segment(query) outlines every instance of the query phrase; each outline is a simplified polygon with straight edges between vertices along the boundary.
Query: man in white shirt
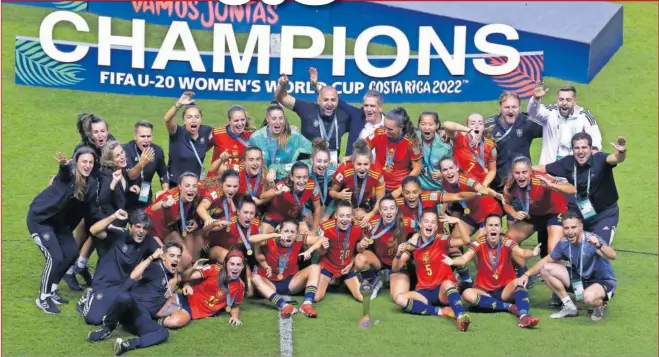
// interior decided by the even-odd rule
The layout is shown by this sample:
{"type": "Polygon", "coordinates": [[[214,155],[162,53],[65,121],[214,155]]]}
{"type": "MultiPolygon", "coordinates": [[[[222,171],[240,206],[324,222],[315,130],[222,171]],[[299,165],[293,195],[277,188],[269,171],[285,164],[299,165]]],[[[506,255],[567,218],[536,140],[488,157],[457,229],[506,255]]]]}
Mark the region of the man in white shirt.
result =
{"type": "Polygon", "coordinates": [[[539,165],[546,165],[564,157],[572,154],[571,139],[578,132],[586,132],[593,138],[593,149],[599,151],[602,147],[602,137],[596,121],[592,114],[586,109],[576,105],[576,88],[570,85],[564,85],[559,88],[556,104],[545,105],[541,104],[541,99],[548,91],[542,82],[538,82],[534,95],[529,101],[527,108],[528,114],[542,123],[543,129],[541,156],[539,161],[539,165]]]}

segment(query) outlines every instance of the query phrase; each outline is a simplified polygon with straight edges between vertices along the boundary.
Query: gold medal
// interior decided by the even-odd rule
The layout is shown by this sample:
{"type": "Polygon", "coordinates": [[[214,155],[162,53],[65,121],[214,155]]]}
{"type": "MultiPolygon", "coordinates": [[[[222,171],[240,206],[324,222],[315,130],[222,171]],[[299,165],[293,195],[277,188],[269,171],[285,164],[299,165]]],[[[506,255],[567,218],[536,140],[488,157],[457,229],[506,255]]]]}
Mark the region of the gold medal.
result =
{"type": "Polygon", "coordinates": [[[368,243],[369,245],[374,243],[374,239],[372,238],[368,238],[368,243]]]}
{"type": "Polygon", "coordinates": [[[279,279],[277,280],[282,280],[284,278],[283,274],[278,274],[277,278],[279,279]]]}
{"type": "Polygon", "coordinates": [[[469,208],[465,208],[464,210],[464,214],[467,215],[469,215],[471,211],[470,210],[469,208]]]}
{"type": "Polygon", "coordinates": [[[250,256],[254,253],[253,252],[251,249],[247,251],[247,255],[250,256]]]}
{"type": "Polygon", "coordinates": [[[225,308],[226,312],[231,312],[231,308],[232,307],[228,306],[225,308]]]}
{"type": "Polygon", "coordinates": [[[182,236],[185,237],[187,236],[187,231],[183,231],[182,236]]]}
{"type": "Polygon", "coordinates": [[[495,280],[498,280],[498,275],[499,274],[495,273],[494,272],[493,277],[495,280]]]}

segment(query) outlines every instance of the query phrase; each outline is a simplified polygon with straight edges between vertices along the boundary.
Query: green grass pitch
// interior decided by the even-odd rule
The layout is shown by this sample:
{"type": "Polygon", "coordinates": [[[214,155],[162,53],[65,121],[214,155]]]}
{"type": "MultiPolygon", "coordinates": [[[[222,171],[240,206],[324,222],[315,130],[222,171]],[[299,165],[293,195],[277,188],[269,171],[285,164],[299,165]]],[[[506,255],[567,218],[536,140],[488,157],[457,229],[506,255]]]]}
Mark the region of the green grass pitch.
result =
{"type": "MultiPolygon", "coordinates": [[[[14,38],[18,35],[37,37],[40,22],[51,10],[3,4],[2,41],[3,224],[2,229],[2,350],[4,355],[111,355],[112,351],[109,340],[94,346],[85,340],[90,330],[76,312],[74,303],[63,307],[63,312],[57,316],[43,314],[34,305],[44,258],[29,237],[25,222],[26,209],[33,197],[47,185],[49,177],[57,170],[53,157],[57,150],[70,154],[79,139],[75,129],[76,115],[83,111],[91,111],[107,119],[112,133],[121,141],[130,141],[133,122],[143,118],[156,124],[155,141],[167,149],[166,129],[160,120],[176,98],[137,97],[18,86],[14,84],[14,38]]],[[[434,317],[413,316],[402,313],[385,292],[372,304],[372,314],[382,322],[367,331],[356,328],[362,307],[344,294],[333,293],[317,306],[320,318],[312,320],[299,315],[294,317],[294,349],[296,355],[632,355],[657,355],[657,259],[656,255],[620,252],[613,265],[620,285],[604,320],[594,324],[583,311],[580,317],[557,321],[549,320],[550,310],[546,308],[549,290],[537,284],[531,291],[532,312],[543,320],[537,330],[521,330],[509,314],[472,314],[473,322],[468,333],[458,332],[454,323],[434,317]]],[[[626,162],[615,170],[620,193],[621,221],[615,239],[615,249],[657,253],[657,3],[624,3],[624,46],[590,85],[577,85],[580,104],[590,109],[601,125],[605,148],[621,134],[627,138],[630,151],[626,162]]],[[[134,351],[130,355],[229,355],[271,356],[280,354],[276,311],[263,300],[250,300],[243,308],[243,327],[229,328],[227,316],[195,322],[182,330],[172,331],[168,342],[152,348],[134,351]]],[[[470,112],[478,111],[487,116],[497,112],[496,102],[403,105],[414,118],[424,109],[438,110],[442,120],[462,122],[470,112]]],[[[205,123],[214,126],[223,125],[229,102],[203,100],[198,102],[204,110],[205,123]]],[[[71,26],[61,25],[56,28],[55,39],[95,42],[97,26],[94,15],[84,14],[93,30],[88,34],[77,34],[71,26]]],[[[158,47],[166,32],[165,27],[148,25],[147,47],[158,47]]],[[[210,32],[194,32],[200,50],[212,50],[210,32]]],[[[243,103],[260,122],[266,103],[243,103]]],[[[128,22],[115,20],[112,33],[129,34],[128,22]]],[[[553,94],[562,82],[549,77],[546,82],[553,94]]],[[[79,296],[63,286],[63,295],[74,301],[79,296]]],[[[540,146],[538,140],[533,144],[532,159],[537,160],[540,146]]],[[[390,49],[372,46],[372,54],[390,53],[390,49]]],[[[524,244],[529,248],[536,243],[533,237],[524,244]]],[[[125,332],[118,330],[113,336],[127,336],[125,332]]],[[[386,103],[387,110],[398,104],[386,103]]]]}

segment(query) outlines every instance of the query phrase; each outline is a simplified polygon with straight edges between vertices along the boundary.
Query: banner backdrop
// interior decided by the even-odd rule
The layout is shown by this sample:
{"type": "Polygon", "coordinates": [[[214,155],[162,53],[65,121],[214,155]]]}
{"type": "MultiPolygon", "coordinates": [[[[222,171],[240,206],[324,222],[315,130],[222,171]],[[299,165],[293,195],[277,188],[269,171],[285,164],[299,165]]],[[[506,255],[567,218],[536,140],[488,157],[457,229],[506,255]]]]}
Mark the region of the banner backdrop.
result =
{"type": "MultiPolygon", "coordinates": [[[[273,101],[278,75],[265,76],[257,74],[255,57],[252,61],[247,74],[234,74],[229,55],[225,57],[226,73],[212,73],[212,53],[202,51],[201,56],[207,72],[203,73],[193,72],[187,62],[170,61],[165,70],[150,70],[157,54],[156,49],[147,49],[145,55],[145,69],[135,69],[131,67],[131,49],[113,48],[111,66],[99,66],[97,44],[55,41],[57,48],[64,52],[71,52],[77,44],[89,46],[88,54],[77,63],[60,63],[46,56],[37,38],[17,37],[15,41],[15,82],[21,85],[134,95],[178,97],[185,91],[194,91],[197,98],[204,99],[251,101],[273,101]]],[[[353,58],[348,57],[346,63],[346,75],[342,77],[332,77],[332,56],[323,56],[313,59],[296,59],[290,81],[289,93],[293,95],[314,95],[308,81],[308,71],[311,66],[317,68],[320,80],[335,87],[343,99],[349,102],[360,102],[368,89],[376,89],[386,96],[388,102],[401,103],[424,102],[457,102],[488,101],[497,99],[503,90],[513,91],[526,99],[532,95],[535,82],[542,78],[543,54],[522,55],[520,66],[508,75],[493,77],[481,74],[474,68],[471,60],[473,56],[467,55],[465,76],[452,76],[439,58],[432,58],[430,76],[417,76],[417,59],[413,57],[404,71],[394,78],[386,79],[373,79],[366,76],[357,68],[353,58]]],[[[392,63],[394,58],[379,57],[370,59],[375,67],[384,67],[392,63]]],[[[272,56],[270,60],[270,73],[279,73],[279,58],[272,56]]],[[[488,62],[496,64],[505,62],[500,58],[487,58],[488,62]]]]}

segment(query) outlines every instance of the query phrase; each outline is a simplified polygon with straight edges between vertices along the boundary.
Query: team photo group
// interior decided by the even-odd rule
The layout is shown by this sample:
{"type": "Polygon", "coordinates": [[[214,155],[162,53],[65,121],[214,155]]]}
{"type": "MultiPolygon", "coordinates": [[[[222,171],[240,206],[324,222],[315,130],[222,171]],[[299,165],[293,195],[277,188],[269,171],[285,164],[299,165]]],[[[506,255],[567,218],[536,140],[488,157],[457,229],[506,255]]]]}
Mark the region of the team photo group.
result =
{"type": "Polygon", "coordinates": [[[478,324],[478,313],[499,312],[520,328],[537,328],[542,318],[558,319],[579,316],[578,304],[587,306],[589,320],[601,321],[618,285],[611,263],[617,256],[612,246],[619,218],[618,196],[613,169],[626,159],[626,138],[605,144],[593,114],[579,105],[576,88],[568,84],[551,89],[539,82],[528,101],[511,92],[503,92],[491,113],[465,113],[463,118],[446,118],[429,108],[413,119],[402,106],[385,112],[385,97],[377,91],[367,91],[360,108],[345,102],[333,87],[322,85],[317,70],[309,69],[309,80],[317,95],[316,101],[290,96],[288,76],[281,76],[272,102],[263,113],[249,113],[238,103],[227,109],[226,118],[205,118],[192,92],[183,93],[169,108],[163,108],[163,122],[136,121],[132,137],[115,138],[102,113],[82,113],[76,118],[80,141],[70,156],[63,152],[53,153],[60,169],[29,206],[26,221],[31,237],[45,258],[36,306],[45,313],[56,315],[65,304],[75,305],[82,319],[92,327],[86,339],[93,344],[110,338],[119,325],[137,337],[130,339],[117,338],[113,346],[116,355],[166,342],[170,329],[182,328],[196,320],[225,314],[231,326],[241,326],[241,305],[247,299],[267,299],[283,320],[298,314],[322,320],[322,301],[326,294],[350,294],[355,301],[388,299],[406,314],[436,316],[466,332],[471,323],[478,324]],[[543,284],[549,288],[545,301],[557,311],[545,317],[531,313],[528,289],[543,284]],[[169,142],[156,143],[151,139],[157,130],[167,130],[169,142]],[[541,142],[541,157],[531,159],[530,148],[535,139],[541,142]],[[520,245],[536,232],[538,241],[526,249],[520,245]],[[291,116],[300,117],[300,129],[289,124],[291,116]],[[365,283],[372,287],[367,296],[361,288],[365,283]]]}

